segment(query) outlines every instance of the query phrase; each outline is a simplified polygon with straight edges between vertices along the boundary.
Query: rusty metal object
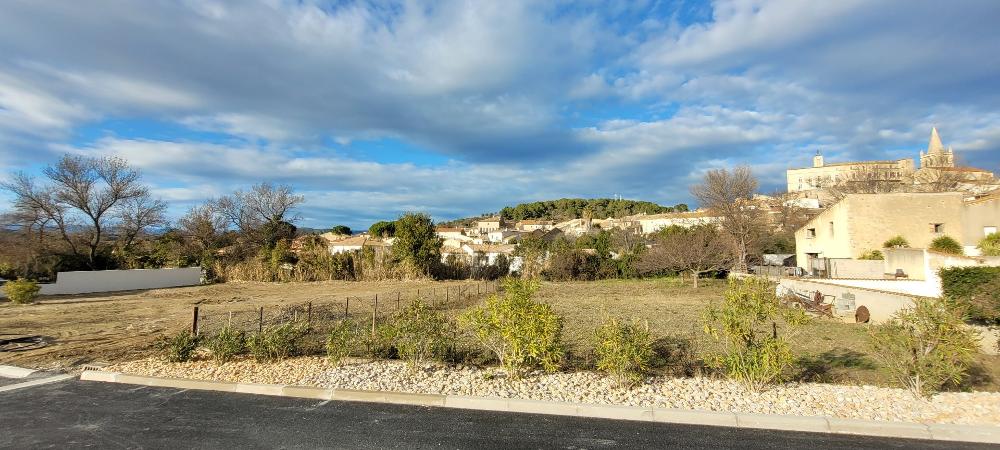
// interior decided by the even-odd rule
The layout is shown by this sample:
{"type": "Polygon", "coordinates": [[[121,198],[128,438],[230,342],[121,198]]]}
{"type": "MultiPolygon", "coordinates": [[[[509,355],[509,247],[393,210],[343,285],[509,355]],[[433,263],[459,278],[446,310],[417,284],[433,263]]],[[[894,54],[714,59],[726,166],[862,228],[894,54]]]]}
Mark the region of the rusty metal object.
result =
{"type": "Polygon", "coordinates": [[[870,313],[866,306],[861,305],[857,308],[855,313],[856,323],[868,323],[870,320],[870,313]]]}
{"type": "Polygon", "coordinates": [[[830,317],[834,317],[833,310],[833,303],[824,303],[825,297],[821,292],[817,291],[811,297],[806,294],[795,292],[790,293],[784,297],[784,303],[789,306],[802,308],[807,312],[813,314],[830,317]]]}

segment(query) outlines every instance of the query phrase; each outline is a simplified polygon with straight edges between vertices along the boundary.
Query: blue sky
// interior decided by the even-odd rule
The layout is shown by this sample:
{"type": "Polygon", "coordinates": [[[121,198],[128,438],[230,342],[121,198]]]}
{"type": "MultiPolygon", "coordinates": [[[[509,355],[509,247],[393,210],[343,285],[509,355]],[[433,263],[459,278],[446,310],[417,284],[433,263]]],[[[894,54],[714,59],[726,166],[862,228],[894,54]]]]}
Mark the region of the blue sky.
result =
{"type": "Polygon", "coordinates": [[[0,10],[0,178],[16,170],[34,171],[65,153],[122,156],[143,170],[144,178],[177,216],[200,201],[263,181],[289,183],[306,196],[301,225],[323,228],[340,222],[357,228],[408,211],[427,211],[439,220],[477,214],[519,202],[566,197],[623,197],[671,204],[690,201],[688,188],[707,169],[749,163],[768,190],[781,187],[785,168],[805,166],[817,149],[831,160],[916,157],[934,125],[964,164],[1000,170],[1000,1],[919,1],[577,1],[232,1],[12,1],[0,10]]]}

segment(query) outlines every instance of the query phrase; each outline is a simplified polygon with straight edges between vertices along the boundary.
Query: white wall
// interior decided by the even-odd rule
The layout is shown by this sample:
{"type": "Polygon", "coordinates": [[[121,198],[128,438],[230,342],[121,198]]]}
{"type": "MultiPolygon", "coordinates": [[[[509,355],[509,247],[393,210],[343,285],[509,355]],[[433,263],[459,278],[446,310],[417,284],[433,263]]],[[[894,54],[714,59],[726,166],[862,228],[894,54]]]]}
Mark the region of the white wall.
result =
{"type": "Polygon", "coordinates": [[[860,287],[837,284],[832,284],[831,281],[882,281],[880,280],[821,280],[793,279],[785,278],[779,281],[777,291],[780,296],[789,290],[805,294],[811,297],[814,292],[819,292],[824,295],[831,295],[840,299],[853,298],[854,308],[849,310],[843,310],[835,309],[835,314],[846,321],[853,322],[856,308],[863,305],[869,310],[871,323],[880,323],[889,319],[900,309],[913,307],[913,296],[905,294],[880,291],[865,287],[860,287]]]}
{"type": "MultiPolygon", "coordinates": [[[[186,268],[91,271],[61,272],[57,274],[56,283],[40,285],[40,295],[62,295],[149,289],[197,285],[201,283],[202,269],[198,267],[186,268]]],[[[0,297],[6,297],[4,293],[0,292],[0,297]]]]}

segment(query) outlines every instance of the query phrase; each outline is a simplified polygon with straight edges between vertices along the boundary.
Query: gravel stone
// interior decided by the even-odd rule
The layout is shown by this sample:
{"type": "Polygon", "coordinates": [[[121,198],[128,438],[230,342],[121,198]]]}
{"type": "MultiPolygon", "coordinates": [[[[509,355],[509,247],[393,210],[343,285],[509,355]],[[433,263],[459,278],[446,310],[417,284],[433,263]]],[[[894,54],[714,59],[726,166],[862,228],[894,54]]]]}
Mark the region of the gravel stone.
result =
{"type": "Polygon", "coordinates": [[[323,357],[299,357],[271,363],[258,363],[250,359],[236,360],[221,365],[209,360],[169,363],[153,358],[112,365],[106,370],[141,375],[227,381],[231,382],[300,385],[363,390],[442,394],[599,404],[808,416],[825,416],[843,418],[902,422],[1000,425],[1000,393],[984,392],[944,392],[927,399],[914,397],[906,390],[893,388],[812,383],[785,383],[759,393],[749,391],[738,383],[726,379],[650,377],[642,384],[628,389],[616,388],[607,377],[595,372],[547,373],[536,371],[517,381],[509,380],[500,369],[436,364],[425,364],[412,369],[402,361],[372,361],[352,359],[340,365],[333,364],[323,357]]]}

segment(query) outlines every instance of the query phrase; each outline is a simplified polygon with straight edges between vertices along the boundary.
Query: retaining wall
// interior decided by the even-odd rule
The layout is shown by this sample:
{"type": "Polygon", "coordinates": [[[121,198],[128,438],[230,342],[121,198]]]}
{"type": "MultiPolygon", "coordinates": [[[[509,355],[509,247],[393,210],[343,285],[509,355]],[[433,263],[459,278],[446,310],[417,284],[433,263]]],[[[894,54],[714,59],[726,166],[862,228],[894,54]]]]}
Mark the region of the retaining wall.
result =
{"type": "MultiPolygon", "coordinates": [[[[126,270],[90,271],[58,272],[55,284],[41,284],[40,295],[64,295],[150,289],[198,285],[201,281],[202,271],[199,266],[189,268],[146,269],[126,270]]],[[[0,288],[0,297],[6,296],[0,288]]]]}
{"type": "MultiPolygon", "coordinates": [[[[882,291],[869,288],[839,284],[822,281],[786,278],[780,280],[778,288],[779,292],[787,290],[803,293],[811,293],[819,292],[824,295],[833,295],[843,304],[849,304],[853,301],[853,308],[836,308],[835,313],[846,320],[853,321],[857,307],[864,306],[869,310],[871,323],[878,323],[886,321],[896,312],[901,309],[911,307],[913,303],[913,295],[882,291]]],[[[853,280],[857,281],[883,281],[881,280],[853,280]]]]}

